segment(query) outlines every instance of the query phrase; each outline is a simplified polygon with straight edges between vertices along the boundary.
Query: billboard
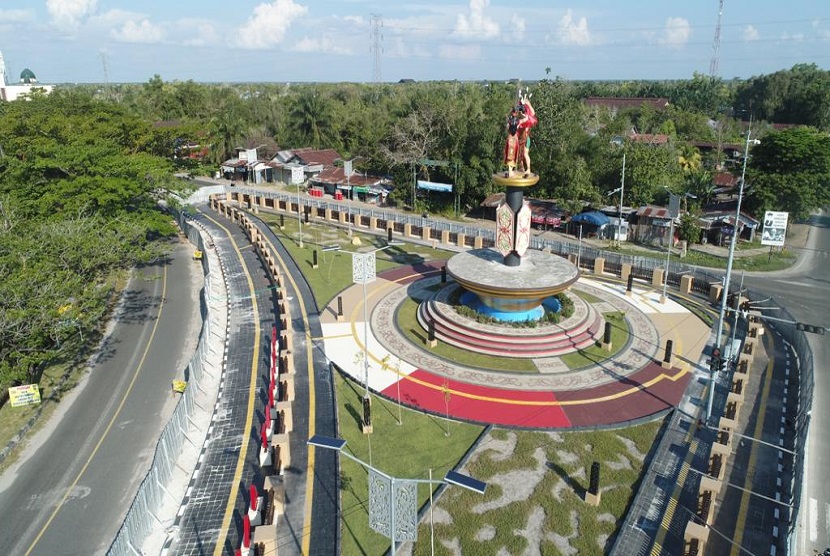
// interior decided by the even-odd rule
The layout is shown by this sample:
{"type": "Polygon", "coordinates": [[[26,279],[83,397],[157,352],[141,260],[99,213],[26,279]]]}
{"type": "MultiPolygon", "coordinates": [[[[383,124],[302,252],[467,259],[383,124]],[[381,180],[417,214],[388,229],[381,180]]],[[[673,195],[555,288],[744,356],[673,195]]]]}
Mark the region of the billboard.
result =
{"type": "Polygon", "coordinates": [[[452,184],[448,184],[436,182],[427,181],[423,180],[417,180],[417,187],[421,189],[433,191],[450,192],[452,191],[452,184]]]}
{"type": "Polygon", "coordinates": [[[788,219],[788,212],[765,211],[761,241],[762,245],[776,246],[780,247],[784,246],[788,219]]]}
{"type": "Polygon", "coordinates": [[[36,404],[41,402],[41,398],[38,384],[26,384],[21,386],[10,387],[8,390],[11,406],[16,407],[36,404]]]}

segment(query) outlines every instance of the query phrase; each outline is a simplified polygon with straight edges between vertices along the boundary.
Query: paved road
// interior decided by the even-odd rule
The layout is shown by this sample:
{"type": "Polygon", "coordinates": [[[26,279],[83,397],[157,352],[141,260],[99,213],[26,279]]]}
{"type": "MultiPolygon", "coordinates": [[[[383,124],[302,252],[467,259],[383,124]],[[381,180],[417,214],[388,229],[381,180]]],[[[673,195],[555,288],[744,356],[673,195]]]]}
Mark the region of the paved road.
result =
{"type": "MultiPolygon", "coordinates": [[[[813,554],[814,550],[821,551],[830,546],[830,474],[826,463],[830,460],[830,439],[826,433],[830,424],[830,379],[827,375],[827,365],[830,360],[830,335],[822,336],[808,333],[808,339],[813,352],[815,365],[814,376],[815,383],[810,427],[808,436],[805,471],[798,536],[798,554],[813,554]]],[[[805,256],[791,269],[773,276],[758,275],[746,276],[746,284],[752,289],[773,296],[780,306],[785,306],[798,321],[830,327],[830,216],[823,214],[812,218],[809,238],[805,250],[805,256]]]]}
{"type": "Polygon", "coordinates": [[[141,480],[146,473],[159,435],[174,406],[170,383],[185,366],[198,338],[199,314],[198,292],[201,287],[201,274],[190,258],[192,250],[187,243],[179,243],[167,262],[136,270],[115,315],[111,332],[82,384],[61,400],[57,413],[31,440],[18,462],[0,477],[0,554],[84,555],[105,553],[116,533],[141,480]]]}

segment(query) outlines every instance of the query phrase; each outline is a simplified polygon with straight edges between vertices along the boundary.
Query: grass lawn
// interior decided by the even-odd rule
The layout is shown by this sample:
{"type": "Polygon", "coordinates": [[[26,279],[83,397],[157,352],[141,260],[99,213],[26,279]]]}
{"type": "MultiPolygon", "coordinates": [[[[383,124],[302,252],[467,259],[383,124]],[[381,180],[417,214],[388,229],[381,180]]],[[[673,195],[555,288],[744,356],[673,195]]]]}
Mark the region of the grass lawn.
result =
{"type": "MultiPolygon", "coordinates": [[[[360,245],[353,245],[346,230],[325,224],[314,222],[303,225],[303,247],[299,248],[299,232],[297,219],[288,217],[284,218],[284,229],[279,229],[279,215],[260,213],[260,218],[269,225],[302,270],[314,294],[318,307],[324,307],[340,292],[352,284],[352,252],[371,248],[375,249],[386,245],[386,238],[353,231],[353,236],[360,239],[360,245]],[[312,268],[315,249],[318,255],[318,269],[312,268]],[[323,247],[338,246],[341,251],[323,251],[323,247]]],[[[452,254],[448,251],[412,244],[394,246],[376,253],[376,267],[378,273],[405,264],[415,264],[432,260],[441,260],[449,258],[452,254]]]]}
{"type": "MultiPolygon", "coordinates": [[[[437,502],[434,511],[434,522],[436,554],[566,554],[597,555],[606,553],[638,487],[644,458],[656,438],[661,422],[654,422],[617,430],[584,432],[534,432],[494,429],[480,444],[465,469],[468,474],[488,484],[485,494],[481,495],[458,488],[448,488],[437,502]],[[584,503],[584,492],[588,488],[591,463],[600,462],[600,505],[594,507],[584,503]]],[[[430,555],[430,528],[428,515],[420,526],[414,555],[430,555]]]]}
{"type": "MultiPolygon", "coordinates": [[[[428,479],[430,467],[434,478],[440,479],[455,466],[483,431],[483,427],[444,419],[402,408],[402,424],[398,425],[398,405],[394,402],[372,395],[372,435],[363,435],[361,425],[363,389],[360,385],[335,374],[335,382],[340,430],[340,437],[347,441],[346,450],[359,459],[398,479],[428,479]]],[[[369,528],[368,518],[368,474],[361,465],[341,457],[341,486],[342,554],[347,555],[357,554],[382,555],[390,548],[390,540],[369,528]]],[[[429,498],[428,485],[418,485],[418,507],[422,506],[429,498]]]]}

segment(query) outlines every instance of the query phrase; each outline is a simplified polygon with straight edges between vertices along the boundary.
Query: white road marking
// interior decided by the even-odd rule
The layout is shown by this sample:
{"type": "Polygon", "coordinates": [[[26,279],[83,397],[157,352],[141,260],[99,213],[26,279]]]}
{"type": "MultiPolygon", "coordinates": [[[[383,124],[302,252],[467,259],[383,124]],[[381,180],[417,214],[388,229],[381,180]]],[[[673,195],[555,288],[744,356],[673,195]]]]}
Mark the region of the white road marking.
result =
{"type": "Polygon", "coordinates": [[[818,537],[818,507],[817,500],[811,497],[810,500],[808,512],[809,526],[809,534],[810,542],[815,542],[818,537]]]}

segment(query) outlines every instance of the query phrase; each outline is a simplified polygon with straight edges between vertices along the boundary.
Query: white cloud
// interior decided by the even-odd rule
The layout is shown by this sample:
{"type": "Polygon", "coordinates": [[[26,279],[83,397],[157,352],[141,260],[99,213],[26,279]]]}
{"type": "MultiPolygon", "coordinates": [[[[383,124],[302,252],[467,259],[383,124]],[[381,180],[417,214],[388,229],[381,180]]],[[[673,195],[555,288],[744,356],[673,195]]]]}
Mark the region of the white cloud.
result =
{"type": "Polygon", "coordinates": [[[660,43],[673,48],[680,48],[688,42],[691,36],[691,28],[687,19],[683,18],[673,18],[671,17],[667,19],[660,43]]]}
{"type": "Polygon", "coordinates": [[[509,33],[505,31],[505,38],[516,42],[520,42],[524,40],[525,36],[526,24],[525,19],[513,13],[510,24],[509,33]]]}
{"type": "Polygon", "coordinates": [[[479,59],[481,54],[481,47],[477,44],[456,45],[444,44],[439,48],[439,55],[441,58],[453,60],[472,60],[479,59]]]}
{"type": "Polygon", "coordinates": [[[575,21],[572,10],[568,9],[560,20],[555,35],[546,39],[564,45],[572,45],[583,46],[591,44],[593,41],[591,34],[588,28],[587,18],[584,16],[575,21]]]}
{"type": "Polygon", "coordinates": [[[231,42],[235,46],[248,49],[266,49],[281,43],[287,30],[296,19],[308,12],[308,8],[289,0],[274,0],[273,2],[261,4],[255,7],[253,13],[246,23],[237,29],[231,42]]]}
{"type": "Polygon", "coordinates": [[[199,47],[218,43],[219,35],[212,23],[201,20],[184,19],[176,22],[176,35],[181,38],[182,45],[199,47]]]}
{"type": "Polygon", "coordinates": [[[34,11],[30,9],[9,9],[11,10],[0,9],[0,24],[22,23],[32,21],[35,19],[34,11]]]}
{"type": "Polygon", "coordinates": [[[499,25],[492,19],[484,14],[485,9],[489,6],[489,0],[470,0],[470,11],[469,16],[464,14],[458,14],[455,27],[452,33],[453,36],[466,39],[490,39],[498,37],[500,32],[499,25]]]}
{"type": "Polygon", "coordinates": [[[118,30],[110,30],[110,36],[116,40],[127,43],[136,43],[151,44],[163,42],[165,33],[161,27],[152,23],[147,19],[143,19],[139,21],[132,20],[127,22],[118,30]]]}
{"type": "Polygon", "coordinates": [[[46,6],[54,24],[59,28],[69,30],[75,29],[87,18],[95,13],[97,5],[97,0],[46,0],[46,6]]]}
{"type": "Polygon", "coordinates": [[[747,25],[743,30],[743,41],[757,41],[760,37],[758,30],[752,25],[747,25]]]}
{"type": "Polygon", "coordinates": [[[344,43],[335,39],[330,36],[311,38],[305,37],[293,46],[292,50],[297,52],[312,53],[321,53],[341,55],[348,55],[353,54],[352,50],[344,43]]]}

